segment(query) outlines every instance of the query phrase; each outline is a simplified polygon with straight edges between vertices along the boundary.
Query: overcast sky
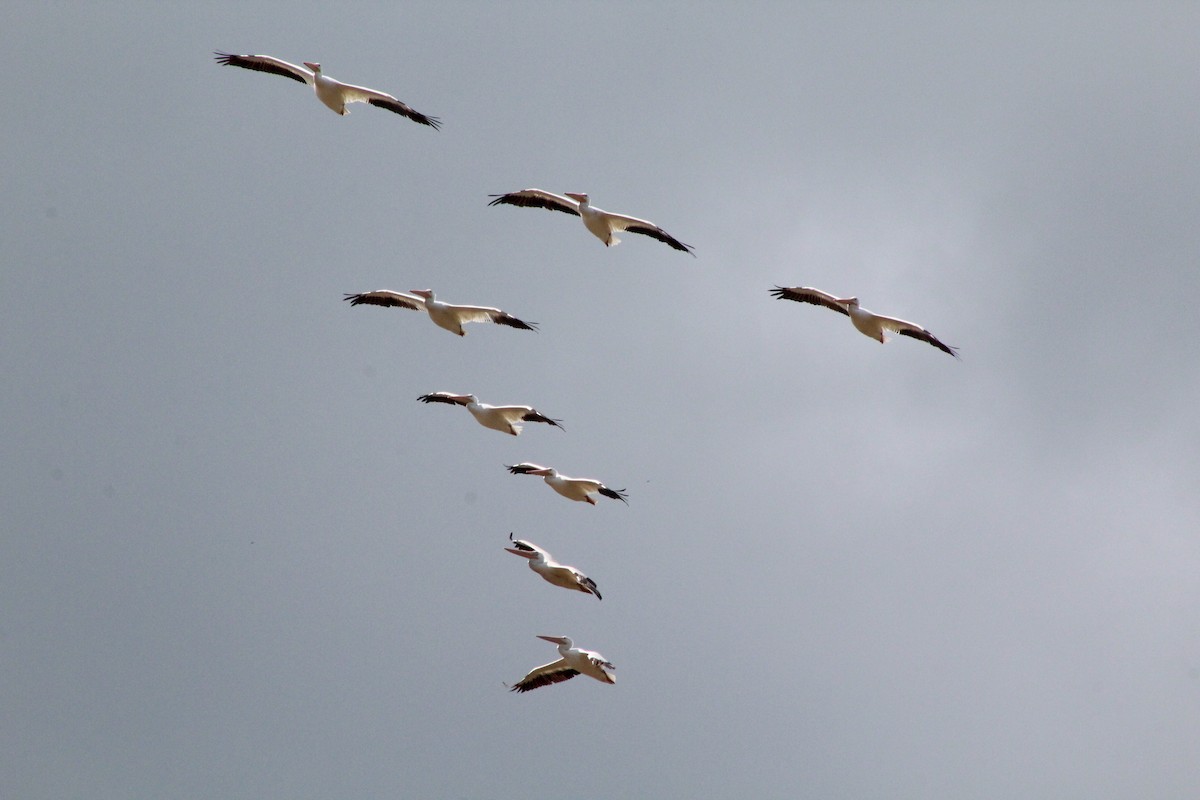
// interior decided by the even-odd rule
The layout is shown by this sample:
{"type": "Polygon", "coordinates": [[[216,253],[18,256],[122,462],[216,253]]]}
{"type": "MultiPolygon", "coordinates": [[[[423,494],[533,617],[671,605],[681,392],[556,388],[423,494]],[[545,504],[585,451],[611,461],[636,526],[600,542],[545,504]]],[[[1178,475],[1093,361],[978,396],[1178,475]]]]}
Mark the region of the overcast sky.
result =
{"type": "Polygon", "coordinates": [[[372,4],[14,3],[0,28],[6,71],[0,145],[0,796],[8,798],[631,798],[1191,798],[1200,795],[1200,120],[1200,6],[1194,3],[372,4]],[[340,118],[286,78],[216,65],[212,50],[321,61],[331,77],[380,89],[443,121],[440,132],[364,104],[340,118]],[[607,249],[566,214],[487,205],[488,195],[528,187],[589,192],[597,206],[651,219],[696,249],[695,259],[641,235],[607,249]],[[540,333],[477,324],[459,339],[410,310],[348,306],[344,292],[432,288],[447,300],[495,306],[540,324],[540,333]],[[771,286],[811,285],[922,324],[961,351],[961,362],[911,338],[878,345],[826,309],[771,299],[771,286]],[[538,634],[565,634],[617,664],[614,687],[584,677],[519,696],[504,687],[557,654],[538,634]],[[480,428],[463,409],[415,402],[438,389],[535,406],[567,427],[529,426],[519,438],[480,428]],[[593,576],[605,600],[550,587],[502,548],[511,530],[593,576]],[[503,466],[531,460],[628,490],[629,503],[573,504],[503,466]]]}

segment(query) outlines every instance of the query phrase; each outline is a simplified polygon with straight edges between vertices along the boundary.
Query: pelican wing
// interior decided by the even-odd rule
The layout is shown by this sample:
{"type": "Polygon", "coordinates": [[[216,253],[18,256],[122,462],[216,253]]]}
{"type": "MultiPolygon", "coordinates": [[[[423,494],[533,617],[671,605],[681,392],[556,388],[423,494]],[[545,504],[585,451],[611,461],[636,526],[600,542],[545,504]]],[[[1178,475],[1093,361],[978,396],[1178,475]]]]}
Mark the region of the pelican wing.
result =
{"type": "Polygon", "coordinates": [[[571,198],[534,188],[529,188],[518,191],[499,195],[488,195],[494,198],[488,205],[492,206],[507,204],[523,207],[534,207],[555,210],[574,215],[579,216],[578,203],[571,198]]]}
{"type": "Polygon", "coordinates": [[[598,491],[602,496],[620,500],[628,505],[626,490],[613,490],[601,484],[598,487],[598,491]]]}
{"type": "Polygon", "coordinates": [[[526,412],[519,418],[523,421],[530,422],[545,423],[558,428],[564,430],[560,420],[550,418],[533,409],[526,407],[511,407],[515,409],[521,409],[526,412]]]}
{"type": "Polygon", "coordinates": [[[588,651],[587,657],[593,668],[597,672],[604,677],[596,677],[609,683],[615,683],[616,679],[614,673],[616,668],[612,663],[605,660],[597,653],[588,651]]]}
{"type": "Polygon", "coordinates": [[[350,301],[352,306],[362,304],[368,304],[389,307],[400,307],[412,310],[423,310],[425,306],[424,300],[420,297],[404,293],[387,290],[376,290],[371,292],[353,294],[347,293],[343,299],[350,301]]]}
{"type": "Polygon", "coordinates": [[[849,316],[849,312],[844,304],[838,303],[834,296],[819,290],[807,287],[796,287],[786,288],[777,286],[769,293],[778,299],[785,299],[822,306],[849,316]]]}
{"type": "Polygon", "coordinates": [[[215,51],[215,58],[220,64],[233,66],[280,75],[309,85],[313,83],[313,73],[305,67],[297,65],[266,55],[239,55],[215,51]]]}
{"type": "Polygon", "coordinates": [[[596,583],[590,578],[581,574],[578,575],[580,585],[586,588],[588,591],[596,596],[598,600],[602,600],[602,596],[598,590],[596,583]]]}
{"type": "Polygon", "coordinates": [[[386,109],[406,117],[421,124],[427,125],[438,130],[440,126],[440,119],[422,114],[396,98],[389,94],[365,87],[338,82],[345,103],[356,102],[364,102],[374,106],[386,109]]]}
{"type": "Polygon", "coordinates": [[[522,693],[544,686],[568,680],[580,674],[578,670],[570,667],[565,659],[561,658],[553,662],[538,667],[532,670],[519,682],[510,687],[510,691],[522,693]]]}
{"type": "Polygon", "coordinates": [[[649,221],[624,215],[605,212],[608,218],[615,229],[646,235],[669,245],[675,249],[695,255],[691,246],[683,243],[673,237],[660,227],[649,221]]]}
{"type": "Polygon", "coordinates": [[[457,315],[462,323],[479,322],[491,322],[516,328],[537,331],[536,323],[529,323],[512,316],[497,308],[462,305],[447,306],[457,315]]]}
{"type": "Polygon", "coordinates": [[[417,398],[420,402],[427,403],[441,403],[462,405],[466,405],[469,401],[466,396],[453,394],[448,392],[435,392],[422,395],[417,398]]]}
{"type": "Polygon", "coordinates": [[[506,465],[506,469],[512,474],[516,475],[525,474],[546,469],[546,467],[530,462],[522,462],[514,465],[506,465]]]}
{"type": "Polygon", "coordinates": [[[917,324],[896,318],[874,315],[883,327],[900,335],[906,336],[923,341],[957,358],[956,348],[947,345],[939,340],[930,332],[917,324]]]}

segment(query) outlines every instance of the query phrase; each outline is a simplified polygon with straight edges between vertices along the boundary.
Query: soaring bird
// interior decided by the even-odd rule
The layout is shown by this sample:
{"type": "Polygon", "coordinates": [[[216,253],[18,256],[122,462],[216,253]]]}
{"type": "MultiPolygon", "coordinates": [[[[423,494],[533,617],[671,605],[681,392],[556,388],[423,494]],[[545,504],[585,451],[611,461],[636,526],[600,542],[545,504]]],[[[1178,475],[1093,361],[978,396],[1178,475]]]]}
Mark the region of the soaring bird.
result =
{"type": "Polygon", "coordinates": [[[546,581],[557,586],[594,595],[598,600],[602,599],[595,582],[574,567],[557,563],[547,551],[525,540],[514,540],[512,532],[508,536],[513,545],[505,548],[507,552],[529,559],[528,563],[531,570],[542,576],[546,581]]]}
{"type": "Polygon", "coordinates": [[[418,396],[418,400],[424,403],[441,403],[461,405],[465,406],[478,422],[485,427],[513,435],[519,435],[523,428],[520,422],[530,422],[545,423],[562,430],[561,421],[543,415],[530,406],[517,405],[495,406],[479,402],[476,396],[472,394],[463,395],[446,392],[435,392],[418,396]]]}
{"type": "Polygon", "coordinates": [[[342,83],[324,75],[319,62],[305,62],[303,67],[266,55],[238,55],[217,51],[214,56],[220,64],[233,66],[280,75],[313,86],[316,97],[337,114],[345,115],[350,112],[345,108],[348,103],[363,102],[392,111],[419,123],[438,129],[440,125],[439,119],[419,113],[392,95],[364,87],[342,83]]]}
{"type": "Polygon", "coordinates": [[[620,500],[628,505],[626,491],[610,489],[598,480],[583,478],[575,478],[559,474],[558,470],[527,462],[506,467],[511,474],[518,475],[525,474],[543,476],[546,483],[559,494],[571,500],[586,502],[595,506],[594,494],[598,493],[606,497],[620,500]]]}
{"type": "Polygon", "coordinates": [[[769,292],[776,298],[823,306],[848,316],[856,329],[865,335],[882,343],[886,341],[885,330],[926,342],[958,359],[957,348],[945,344],[924,328],[914,323],[896,318],[879,315],[860,307],[858,297],[839,298],[819,290],[807,287],[796,287],[786,288],[777,286],[769,292]]]}
{"type": "Polygon", "coordinates": [[[506,204],[524,207],[533,207],[549,209],[580,216],[586,228],[607,246],[617,245],[620,241],[615,234],[621,230],[646,235],[665,243],[678,250],[694,254],[692,247],[677,240],[657,225],[649,221],[629,216],[608,212],[590,205],[589,196],[585,193],[569,192],[561,195],[534,188],[530,188],[501,195],[489,195],[494,198],[488,205],[492,206],[506,204]]]}
{"type": "Polygon", "coordinates": [[[586,675],[604,683],[616,684],[615,666],[598,653],[574,647],[571,637],[538,635],[538,638],[557,644],[560,656],[558,660],[535,668],[517,683],[510,687],[510,691],[522,693],[544,686],[568,680],[579,674],[586,675]]]}
{"type": "Polygon", "coordinates": [[[475,322],[491,322],[520,329],[537,331],[536,323],[528,323],[510,315],[497,308],[451,304],[436,300],[433,290],[411,290],[412,294],[383,290],[345,295],[344,300],[350,301],[352,305],[366,304],[404,308],[412,310],[425,310],[435,324],[460,336],[464,336],[463,324],[475,322]]]}

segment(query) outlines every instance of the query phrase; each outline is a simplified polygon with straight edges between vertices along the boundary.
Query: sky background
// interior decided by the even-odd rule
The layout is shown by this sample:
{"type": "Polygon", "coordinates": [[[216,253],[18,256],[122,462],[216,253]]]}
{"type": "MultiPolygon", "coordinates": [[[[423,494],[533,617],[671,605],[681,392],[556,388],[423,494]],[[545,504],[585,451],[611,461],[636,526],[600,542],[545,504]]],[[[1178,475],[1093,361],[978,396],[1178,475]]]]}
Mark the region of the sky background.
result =
{"type": "Polygon", "coordinates": [[[1200,791],[1200,162],[1200,6],[1194,3],[675,3],[183,4],[14,2],[0,27],[7,101],[0,122],[0,793],[7,798],[554,798],[571,792],[610,798],[1195,798],[1200,791]],[[364,104],[338,118],[294,81],[215,64],[212,50],[321,61],[331,77],[380,89],[443,121],[440,133],[364,104]],[[697,250],[695,259],[636,234],[607,249],[567,215],[487,204],[487,195],[528,187],[589,192],[597,206],[653,220],[697,250]],[[461,340],[405,310],[348,306],[344,292],[432,288],[449,301],[497,306],[541,325],[539,333],[475,324],[461,340]],[[771,286],[811,285],[923,325],[961,351],[961,362],[906,337],[881,347],[829,310],[771,299],[771,286]],[[582,678],[518,696],[504,687],[556,654],[537,634],[565,634],[617,664],[615,687],[582,678]],[[567,427],[530,426],[516,439],[480,427],[461,409],[415,402],[438,389],[535,406],[567,427]],[[552,588],[502,549],[511,530],[594,577],[605,600],[552,588]],[[628,490],[629,503],[574,504],[502,466],[527,459],[628,490]]]}

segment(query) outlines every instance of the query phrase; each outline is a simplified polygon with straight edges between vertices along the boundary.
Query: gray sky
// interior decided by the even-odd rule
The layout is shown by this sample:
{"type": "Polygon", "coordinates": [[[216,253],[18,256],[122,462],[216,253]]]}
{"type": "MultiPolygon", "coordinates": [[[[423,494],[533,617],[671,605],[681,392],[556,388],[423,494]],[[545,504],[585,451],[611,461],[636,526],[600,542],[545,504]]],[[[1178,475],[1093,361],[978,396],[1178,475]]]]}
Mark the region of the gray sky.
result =
{"type": "Polygon", "coordinates": [[[824,798],[1192,798],[1200,789],[1200,362],[1194,309],[1200,294],[1200,85],[1197,4],[546,4],[247,6],[11,3],[0,29],[8,108],[0,118],[0,443],[0,796],[18,798],[552,798],[574,790],[601,797],[824,798]],[[439,133],[367,105],[340,119],[287,79],[215,65],[215,49],[321,62],[332,77],[385,90],[445,123],[439,133]],[[608,250],[566,215],[487,205],[487,195],[526,187],[589,192],[599,206],[652,219],[697,250],[696,260],[638,235],[608,250]],[[460,340],[406,310],[348,307],[343,292],[432,288],[451,301],[495,305],[542,325],[539,334],[477,324],[460,340]],[[878,346],[830,311],[771,299],[772,285],[813,285],[924,325],[962,351],[961,363],[909,338],[878,346]],[[618,684],[580,679],[518,697],[502,686],[555,655],[535,634],[567,634],[617,663],[618,684]],[[508,437],[480,428],[463,410],[414,401],[438,389],[533,405],[567,425],[508,437]],[[605,601],[549,587],[501,548],[511,530],[594,576],[605,601]],[[572,504],[502,466],[527,459],[628,489],[630,503],[572,504]]]}

